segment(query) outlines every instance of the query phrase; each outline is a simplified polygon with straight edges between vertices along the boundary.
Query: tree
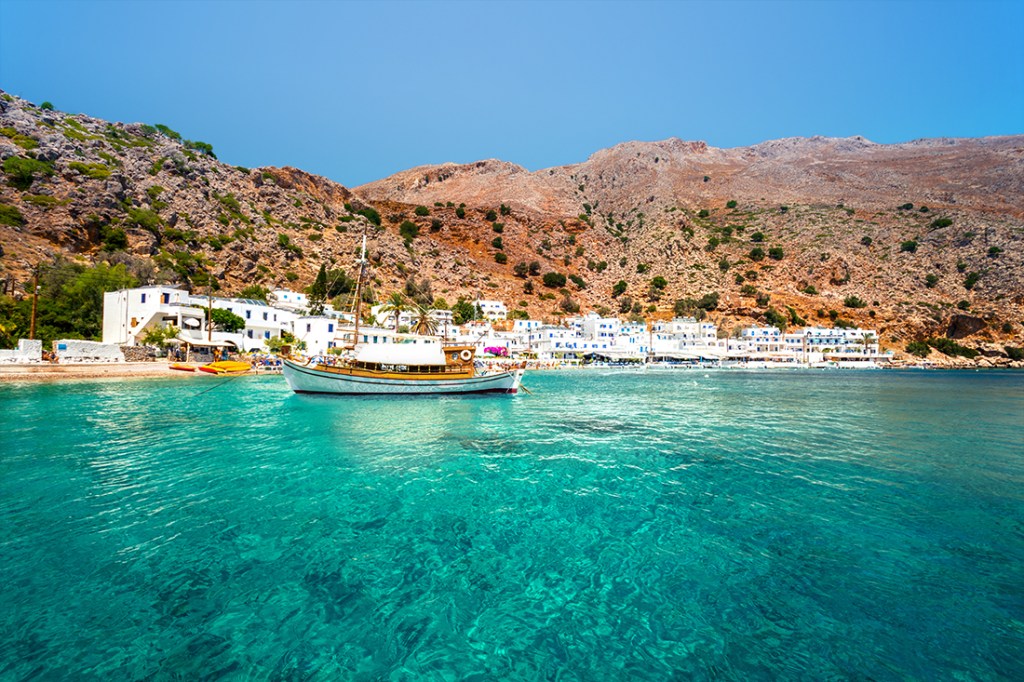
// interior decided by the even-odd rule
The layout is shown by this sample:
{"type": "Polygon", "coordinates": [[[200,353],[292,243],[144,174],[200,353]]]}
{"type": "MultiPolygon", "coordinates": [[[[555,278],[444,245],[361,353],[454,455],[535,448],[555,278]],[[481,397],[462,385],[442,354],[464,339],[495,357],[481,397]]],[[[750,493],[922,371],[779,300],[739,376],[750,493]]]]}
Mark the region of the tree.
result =
{"type": "Polygon", "coordinates": [[[520,277],[526,277],[528,270],[528,266],[525,262],[521,261],[516,263],[513,269],[515,276],[520,277]]]}
{"type": "Polygon", "coordinates": [[[257,284],[253,284],[239,291],[238,297],[246,299],[258,300],[266,302],[269,291],[267,288],[257,284]]]}
{"type": "Polygon", "coordinates": [[[150,345],[161,349],[166,348],[169,340],[175,338],[179,331],[174,325],[169,325],[163,328],[163,326],[148,330],[139,340],[145,345],[150,345]]]}
{"type": "Polygon", "coordinates": [[[235,333],[244,329],[246,325],[243,318],[225,309],[215,308],[210,311],[210,317],[216,330],[231,333],[235,333]]]}
{"type": "Polygon", "coordinates": [[[309,310],[309,314],[313,316],[319,316],[323,314],[328,293],[327,274],[325,265],[321,264],[318,274],[314,282],[308,290],[309,310]]]}
{"type": "Polygon", "coordinates": [[[408,247],[411,243],[419,234],[419,229],[417,225],[410,221],[403,221],[399,227],[399,232],[403,239],[406,246],[408,247]]]}
{"type": "Polygon", "coordinates": [[[402,313],[411,309],[410,304],[404,294],[400,292],[393,292],[381,307],[379,312],[387,316],[394,314],[395,320],[395,329],[398,330],[399,324],[399,319],[402,313]]]}
{"type": "Polygon", "coordinates": [[[565,275],[557,272],[549,272],[544,274],[543,278],[543,282],[546,287],[553,288],[560,288],[565,286],[567,279],[565,275]]]}
{"type": "Polygon", "coordinates": [[[425,335],[432,335],[436,334],[438,325],[437,321],[431,314],[433,311],[430,306],[416,305],[414,310],[415,316],[413,324],[413,331],[418,334],[425,335]]]}
{"type": "Polygon", "coordinates": [[[475,319],[476,313],[476,307],[461,297],[452,308],[453,316],[453,322],[458,325],[475,319]]]}
{"type": "Polygon", "coordinates": [[[626,280],[620,280],[613,285],[612,294],[613,298],[619,296],[625,292],[628,286],[626,280]]]}

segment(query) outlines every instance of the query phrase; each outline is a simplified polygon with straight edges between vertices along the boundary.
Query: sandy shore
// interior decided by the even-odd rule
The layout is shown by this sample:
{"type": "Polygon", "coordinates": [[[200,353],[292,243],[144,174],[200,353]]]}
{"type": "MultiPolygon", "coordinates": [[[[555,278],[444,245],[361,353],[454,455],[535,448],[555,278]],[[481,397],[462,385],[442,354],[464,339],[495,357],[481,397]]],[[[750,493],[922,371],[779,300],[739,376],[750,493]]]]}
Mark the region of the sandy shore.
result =
{"type": "Polygon", "coordinates": [[[27,365],[0,365],[0,383],[76,379],[161,377],[190,376],[186,373],[170,370],[168,362],[137,362],[133,363],[51,364],[46,363],[27,365]]]}

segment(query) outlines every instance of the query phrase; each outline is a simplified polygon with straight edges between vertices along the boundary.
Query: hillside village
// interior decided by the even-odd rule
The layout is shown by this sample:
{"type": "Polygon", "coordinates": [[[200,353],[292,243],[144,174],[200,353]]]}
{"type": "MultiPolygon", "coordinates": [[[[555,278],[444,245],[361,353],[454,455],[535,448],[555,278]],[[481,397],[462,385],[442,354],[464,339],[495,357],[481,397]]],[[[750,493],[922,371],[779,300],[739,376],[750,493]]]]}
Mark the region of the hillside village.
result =
{"type": "MultiPolygon", "coordinates": [[[[311,314],[308,295],[285,289],[269,292],[269,301],[196,295],[175,286],[156,285],[108,292],[104,297],[103,342],[55,340],[53,361],[115,362],[152,355],[132,352],[146,345],[168,349],[168,355],[182,360],[207,361],[222,357],[256,356],[287,347],[305,357],[336,356],[355,345],[415,344],[433,341],[413,331],[429,316],[431,335],[451,343],[475,346],[477,358],[485,362],[510,362],[538,368],[608,365],[651,364],[670,367],[826,367],[871,368],[894,365],[893,353],[880,351],[877,332],[870,329],[810,327],[784,332],[776,327],[749,326],[732,335],[722,334],[714,322],[689,317],[657,321],[627,321],[590,312],[555,325],[532,319],[508,319],[506,305],[499,300],[472,301],[472,319],[456,321],[451,310],[373,306],[357,331],[353,313],[340,312],[327,305],[320,314],[311,314]]],[[[15,351],[0,351],[0,362],[39,361],[36,345],[15,351]]]]}

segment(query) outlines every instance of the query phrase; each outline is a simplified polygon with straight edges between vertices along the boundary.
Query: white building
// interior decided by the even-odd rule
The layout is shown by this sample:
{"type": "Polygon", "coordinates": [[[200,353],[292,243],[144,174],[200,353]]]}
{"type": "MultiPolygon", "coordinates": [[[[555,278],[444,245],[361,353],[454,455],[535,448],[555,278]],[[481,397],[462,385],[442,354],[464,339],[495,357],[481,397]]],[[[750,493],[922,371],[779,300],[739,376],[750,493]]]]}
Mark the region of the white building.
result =
{"type": "Polygon", "coordinates": [[[304,313],[308,307],[308,298],[307,294],[284,289],[275,289],[268,294],[268,300],[271,305],[280,309],[290,310],[299,313],[304,313]]]}
{"type": "Polygon", "coordinates": [[[106,292],[103,301],[103,323],[102,332],[103,344],[138,345],[140,337],[144,337],[148,331],[172,325],[181,330],[202,330],[206,314],[204,309],[191,305],[189,292],[175,286],[156,285],[106,292]]]}
{"type": "Polygon", "coordinates": [[[488,300],[479,299],[473,302],[473,305],[479,308],[483,317],[489,321],[503,320],[507,319],[507,308],[502,301],[488,300]]]}
{"type": "Polygon", "coordinates": [[[809,327],[784,335],[784,347],[801,361],[809,363],[819,363],[827,360],[840,361],[863,361],[877,359],[880,353],[876,330],[809,327]]]}
{"type": "Polygon", "coordinates": [[[190,300],[194,308],[209,307],[226,310],[242,318],[245,322],[245,327],[240,333],[240,348],[246,351],[264,349],[266,340],[280,337],[283,331],[290,332],[297,315],[293,310],[275,308],[260,300],[250,299],[210,297],[193,295],[190,300]]]}
{"type": "MultiPolygon", "coordinates": [[[[371,313],[378,326],[395,328],[395,311],[381,313],[386,304],[379,304],[371,308],[371,313]]],[[[439,332],[443,331],[446,326],[451,327],[453,323],[453,314],[451,310],[439,309],[431,309],[428,316],[435,321],[439,332]]],[[[412,328],[418,318],[418,313],[413,310],[404,310],[399,313],[398,320],[398,327],[412,328]]]]}
{"type": "Polygon", "coordinates": [[[784,354],[782,332],[775,326],[761,327],[755,325],[741,329],[739,343],[731,343],[729,347],[731,355],[766,358],[773,355],[780,356],[784,354]]]}

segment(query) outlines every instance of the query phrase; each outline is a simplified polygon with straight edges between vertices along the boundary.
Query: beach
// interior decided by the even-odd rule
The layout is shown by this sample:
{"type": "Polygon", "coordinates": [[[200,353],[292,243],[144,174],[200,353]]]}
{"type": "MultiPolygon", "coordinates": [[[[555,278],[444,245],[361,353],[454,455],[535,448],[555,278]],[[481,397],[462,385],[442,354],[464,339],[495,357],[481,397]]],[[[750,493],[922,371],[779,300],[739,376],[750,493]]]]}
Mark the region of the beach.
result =
{"type": "Polygon", "coordinates": [[[102,363],[56,364],[47,363],[0,365],[0,383],[73,379],[92,379],[146,377],[169,377],[180,373],[170,371],[168,363],[163,361],[151,362],[102,363]]]}

